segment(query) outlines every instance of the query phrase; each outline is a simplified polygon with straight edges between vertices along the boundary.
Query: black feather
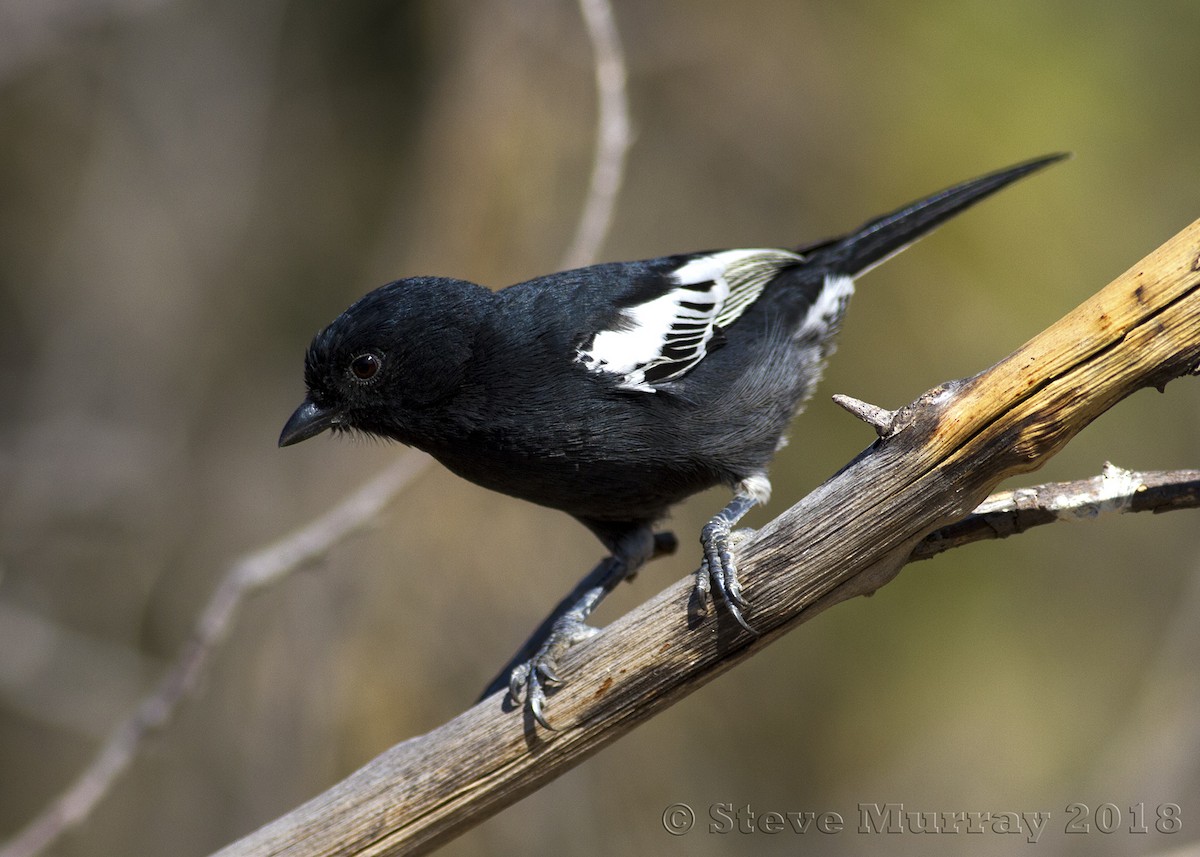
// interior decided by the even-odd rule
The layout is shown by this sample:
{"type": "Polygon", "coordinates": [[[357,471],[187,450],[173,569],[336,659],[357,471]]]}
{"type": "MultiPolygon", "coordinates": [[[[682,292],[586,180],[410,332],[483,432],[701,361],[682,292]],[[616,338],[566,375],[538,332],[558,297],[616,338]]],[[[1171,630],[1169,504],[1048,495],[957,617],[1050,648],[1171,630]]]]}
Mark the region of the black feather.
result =
{"type": "Polygon", "coordinates": [[[816,386],[850,293],[850,279],[889,257],[975,202],[1064,156],[1055,154],[975,179],[905,206],[846,235],[788,251],[716,251],[600,265],[545,276],[495,292],[460,280],[423,277],[392,282],[362,298],[313,339],[305,359],[306,400],[282,431],[280,445],[295,443],[327,429],[359,431],[425,449],[457,474],[488,488],[567,512],[591,528],[629,569],[642,561],[628,546],[681,499],[717,484],[735,486],[761,480],[791,420],[816,386]],[[353,361],[367,353],[379,358],[360,363],[357,375],[353,361]],[[731,300],[721,324],[716,321],[727,298],[731,300]]]}

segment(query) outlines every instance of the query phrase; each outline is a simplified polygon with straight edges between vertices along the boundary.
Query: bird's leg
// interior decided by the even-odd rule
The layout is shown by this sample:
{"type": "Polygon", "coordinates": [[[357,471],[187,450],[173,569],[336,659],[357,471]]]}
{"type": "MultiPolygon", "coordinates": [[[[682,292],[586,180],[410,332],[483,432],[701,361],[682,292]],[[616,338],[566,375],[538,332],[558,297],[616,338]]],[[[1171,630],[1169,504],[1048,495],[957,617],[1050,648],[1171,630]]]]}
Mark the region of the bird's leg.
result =
{"type": "Polygon", "coordinates": [[[640,527],[612,540],[598,533],[613,553],[594,568],[557,606],[484,691],[483,698],[505,687],[516,702],[523,696],[532,715],[545,728],[552,729],[544,714],[545,691],[543,684],[552,686],[561,684],[562,680],[557,671],[557,661],[569,648],[596,634],[598,630],[586,624],[586,620],[607,595],[622,581],[633,576],[647,560],[675,551],[676,541],[671,533],[654,534],[648,527],[640,527]]]}
{"type": "Polygon", "coordinates": [[[702,611],[708,603],[710,592],[715,590],[731,615],[740,626],[752,634],[758,634],[744,618],[743,613],[749,605],[742,595],[735,565],[730,549],[732,527],[755,505],[767,502],[770,495],[770,485],[765,475],[759,474],[743,479],[736,487],[734,497],[726,507],[709,521],[702,530],[700,539],[704,555],[697,577],[693,604],[696,612],[702,611]]]}

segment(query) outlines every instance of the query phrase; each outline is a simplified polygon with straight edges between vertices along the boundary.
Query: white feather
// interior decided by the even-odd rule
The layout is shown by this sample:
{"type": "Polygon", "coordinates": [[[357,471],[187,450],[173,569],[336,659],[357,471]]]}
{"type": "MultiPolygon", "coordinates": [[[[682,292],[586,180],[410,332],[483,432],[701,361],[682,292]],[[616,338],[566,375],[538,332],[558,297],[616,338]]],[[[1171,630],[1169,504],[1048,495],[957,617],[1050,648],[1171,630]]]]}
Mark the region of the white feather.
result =
{"type": "Polygon", "coordinates": [[[827,275],[823,287],[816,300],[809,309],[797,332],[797,339],[814,334],[823,339],[827,335],[830,328],[838,324],[854,291],[854,278],[844,275],[827,275]]]}
{"type": "Polygon", "coordinates": [[[796,254],[774,249],[727,250],[695,258],[678,268],[670,277],[677,286],[656,298],[623,310],[618,327],[596,333],[590,344],[580,348],[576,359],[590,370],[620,376],[623,389],[655,392],[655,385],[678,378],[702,360],[716,327],[732,325],[761,294],[764,287],[782,268],[803,260],[796,254]],[[656,377],[647,381],[647,373],[657,369],[656,377]]]}

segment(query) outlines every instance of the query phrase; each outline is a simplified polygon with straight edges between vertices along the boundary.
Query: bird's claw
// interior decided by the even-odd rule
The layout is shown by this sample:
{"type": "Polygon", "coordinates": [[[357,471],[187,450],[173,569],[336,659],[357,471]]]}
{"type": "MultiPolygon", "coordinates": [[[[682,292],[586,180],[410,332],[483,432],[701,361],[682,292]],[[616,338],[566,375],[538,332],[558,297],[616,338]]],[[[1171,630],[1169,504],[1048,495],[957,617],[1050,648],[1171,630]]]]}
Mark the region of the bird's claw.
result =
{"type": "Polygon", "coordinates": [[[545,715],[546,687],[555,687],[561,685],[563,681],[558,671],[558,659],[573,646],[595,635],[599,630],[572,616],[567,614],[557,621],[543,644],[532,658],[514,668],[509,678],[509,694],[514,702],[520,703],[523,697],[528,711],[539,724],[548,730],[554,730],[545,715]]]}
{"type": "Polygon", "coordinates": [[[706,525],[700,533],[704,556],[697,577],[693,602],[697,612],[706,607],[711,592],[715,591],[734,620],[749,633],[757,635],[757,631],[748,623],[743,614],[750,606],[742,593],[731,549],[754,532],[744,529],[731,533],[731,525],[719,518],[706,525]]]}

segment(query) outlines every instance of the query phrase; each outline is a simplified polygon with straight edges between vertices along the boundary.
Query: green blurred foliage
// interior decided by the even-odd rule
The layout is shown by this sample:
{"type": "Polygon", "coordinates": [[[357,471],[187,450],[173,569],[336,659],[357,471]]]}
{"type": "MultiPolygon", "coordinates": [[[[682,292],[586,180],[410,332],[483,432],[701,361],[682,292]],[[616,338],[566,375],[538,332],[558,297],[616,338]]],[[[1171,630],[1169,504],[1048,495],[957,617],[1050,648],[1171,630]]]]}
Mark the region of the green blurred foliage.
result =
{"type": "MultiPolygon", "coordinates": [[[[362,292],[395,276],[436,272],[501,285],[554,269],[572,234],[590,167],[594,102],[589,50],[574,4],[547,0],[474,2],[73,0],[0,11],[0,687],[0,837],[15,830],[66,784],[177,650],[226,564],[319,513],[398,452],[384,445],[322,440],[279,452],[274,437],[302,392],[300,357],[310,335],[362,292]]],[[[752,525],[797,499],[872,439],[827,400],[838,391],[890,406],[996,361],[1195,218],[1200,174],[1200,4],[1183,3],[766,1],[617,3],[637,137],[605,259],[631,258],[711,247],[785,245],[832,234],[943,185],[1038,154],[1068,148],[1078,156],[987,203],[864,280],[823,386],[774,467],[775,501],[752,525]]],[[[926,810],[1051,810],[1041,853],[1121,854],[1184,844],[1197,811],[1198,582],[1194,514],[1059,527],[958,551],[908,570],[876,596],[834,609],[449,847],[444,854],[777,853],[932,854],[963,847],[963,837],[665,835],[659,817],[668,804],[730,802],[766,810],[837,810],[853,820],[857,803],[895,801],[926,810]],[[1186,832],[1176,837],[1061,834],[1069,802],[1181,803],[1186,832]]],[[[91,819],[52,854],[204,854],[313,795],[394,742],[434,727],[469,704],[502,660],[601,552],[589,535],[562,515],[491,495],[435,468],[413,485],[379,525],[250,603],[199,694],[144,752],[91,819]]],[[[1191,382],[1133,396],[1091,427],[1042,472],[1047,479],[1092,476],[1106,458],[1135,469],[1195,466],[1198,411],[1191,382]]],[[[651,567],[604,606],[604,622],[693,568],[692,535],[725,497],[713,491],[677,511],[682,553],[651,567]]],[[[974,853],[1010,853],[1020,837],[988,835],[967,842],[974,853]]]]}

